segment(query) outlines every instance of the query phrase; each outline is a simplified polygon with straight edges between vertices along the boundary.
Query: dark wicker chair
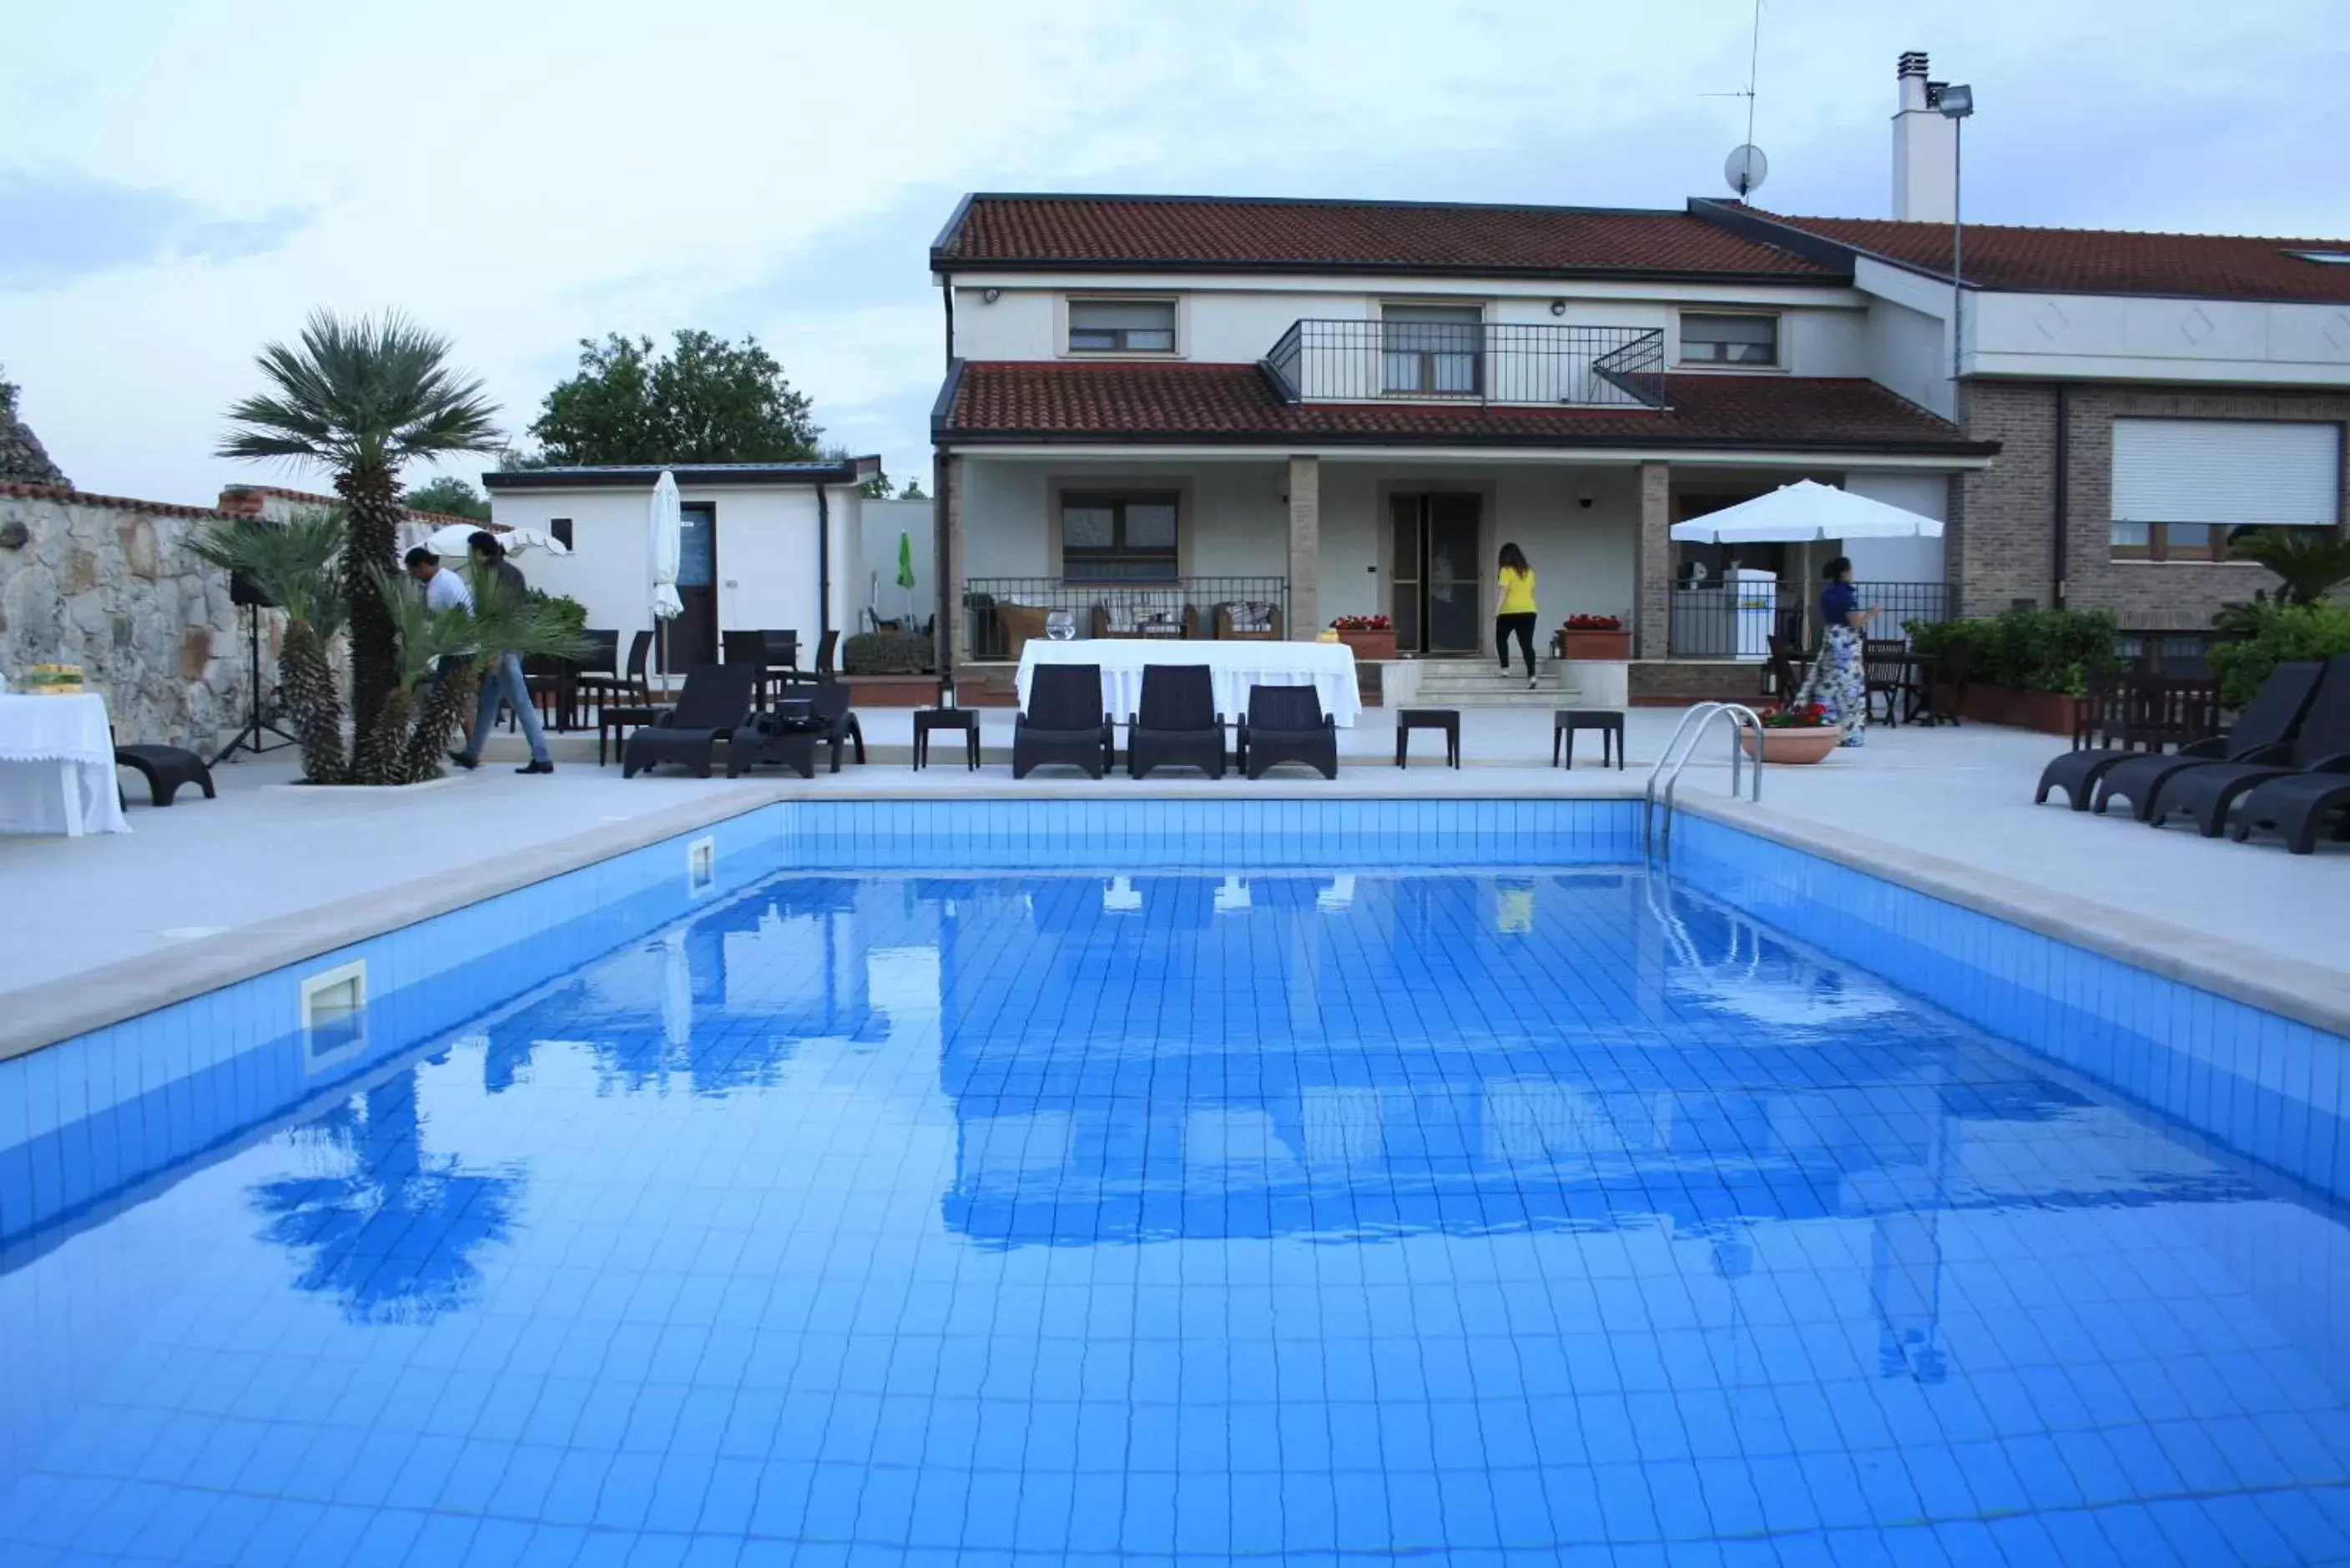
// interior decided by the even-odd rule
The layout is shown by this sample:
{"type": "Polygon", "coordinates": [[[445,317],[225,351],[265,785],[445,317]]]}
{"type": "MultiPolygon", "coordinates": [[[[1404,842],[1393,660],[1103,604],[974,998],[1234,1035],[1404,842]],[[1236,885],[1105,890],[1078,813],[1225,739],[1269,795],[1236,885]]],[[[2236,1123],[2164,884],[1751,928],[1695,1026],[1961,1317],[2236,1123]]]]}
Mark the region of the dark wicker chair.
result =
{"type": "Polygon", "coordinates": [[[1238,726],[1237,761],[1245,778],[1258,780],[1273,766],[1291,763],[1311,767],[1331,780],[1336,777],[1337,759],[1335,720],[1322,711],[1316,690],[1309,685],[1251,686],[1248,711],[1238,726]]]}
{"type": "Polygon", "coordinates": [[[2064,789],[2073,809],[2106,813],[2115,800],[2128,800],[2135,818],[2146,822],[2165,780],[2177,772],[2210,762],[2269,763],[2282,761],[2316,691],[2323,668],[2314,661],[2289,661],[2273,670],[2226,735],[2183,746],[2174,754],[2157,754],[2117,747],[2074,751],[2055,758],[2044,768],[2034,799],[2043,804],[2052,789],[2064,789]]]}
{"type": "Polygon", "coordinates": [[[1215,710],[1211,670],[1206,665],[1147,665],[1143,671],[1139,712],[1129,720],[1128,762],[1129,775],[1139,780],[1161,766],[1195,766],[1213,777],[1222,778],[1227,764],[1223,716],[1215,710]]]}
{"type": "Polygon", "coordinates": [[[2350,840],[2350,751],[2320,760],[2308,771],[2270,780],[2252,789],[2239,806],[2233,837],[2244,842],[2259,828],[2280,833],[2292,854],[2314,854],[2319,829],[2330,815],[2334,817],[2332,837],[2338,841],[2350,840]]]}
{"type": "Polygon", "coordinates": [[[1024,778],[1039,766],[1064,765],[1079,768],[1097,780],[1116,765],[1114,729],[1103,705],[1101,670],[1098,665],[1041,664],[1034,670],[1027,708],[1015,717],[1013,758],[1014,778],[1024,778]]]}
{"type": "Polygon", "coordinates": [[[860,722],[850,708],[850,689],[837,681],[787,685],[781,691],[777,714],[755,719],[730,739],[727,774],[737,778],[753,766],[773,763],[788,767],[808,780],[815,776],[818,746],[829,747],[829,772],[839,773],[844,747],[852,748],[855,760],[860,766],[867,761],[860,722]],[[807,721],[796,723],[782,717],[781,706],[803,696],[809,705],[807,721]]]}
{"type": "MultiPolygon", "coordinates": [[[[2350,774],[2350,654],[2339,654],[2328,660],[2288,754],[2277,760],[2201,762],[2170,772],[2151,793],[2152,804],[2143,819],[2158,827],[2181,812],[2191,816],[2203,837],[2219,836],[2236,802],[2265,784],[2300,775],[2350,774]]],[[[2311,786],[2288,785],[2293,795],[2311,786]]]]}
{"type": "Polygon", "coordinates": [[[1872,711],[1877,698],[1884,698],[1886,724],[1889,727],[1901,723],[1903,700],[1912,691],[1908,672],[1907,643],[1900,639],[1864,639],[1862,660],[1865,681],[1864,703],[1872,711]]]}
{"type": "Polygon", "coordinates": [[[661,763],[677,763],[693,768],[699,776],[710,777],[714,747],[749,722],[758,670],[748,664],[696,665],[690,672],[677,704],[630,732],[623,752],[624,778],[661,763]]]}

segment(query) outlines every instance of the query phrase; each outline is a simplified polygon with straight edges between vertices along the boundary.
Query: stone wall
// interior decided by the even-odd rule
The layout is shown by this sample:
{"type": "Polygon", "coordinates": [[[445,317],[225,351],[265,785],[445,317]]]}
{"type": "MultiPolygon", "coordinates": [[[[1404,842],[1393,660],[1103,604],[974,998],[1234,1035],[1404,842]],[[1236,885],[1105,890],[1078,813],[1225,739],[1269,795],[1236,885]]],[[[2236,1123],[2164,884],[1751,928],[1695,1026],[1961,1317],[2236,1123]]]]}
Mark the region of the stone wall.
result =
{"type": "MultiPolygon", "coordinates": [[[[2250,599],[2256,589],[2273,589],[2276,579],[2264,569],[2243,563],[2116,560],[2111,551],[2112,423],[2116,417],[2334,421],[2350,424],[2350,396],[2251,389],[2163,391],[2121,384],[2075,384],[2065,394],[2067,511],[2064,575],[2067,607],[2110,610],[2132,629],[2200,629],[2223,605],[2250,599]]],[[[1954,595],[1965,617],[1994,615],[2018,598],[2046,606],[2054,592],[2057,391],[2052,383],[1970,382],[1966,389],[1968,434],[2003,442],[1991,469],[1968,473],[1955,485],[1946,547],[1954,595]]],[[[2344,515],[2350,516],[2350,493],[2345,493],[2344,515]]]]}
{"type": "MultiPolygon", "coordinates": [[[[79,664],[92,689],[105,693],[120,740],[187,745],[209,755],[245,722],[249,702],[244,614],[231,604],[227,575],[200,560],[187,545],[224,515],[211,510],[83,493],[51,486],[0,484],[0,670],[14,675],[41,661],[79,664]]],[[[263,615],[263,682],[273,685],[276,615],[263,615]]]]}

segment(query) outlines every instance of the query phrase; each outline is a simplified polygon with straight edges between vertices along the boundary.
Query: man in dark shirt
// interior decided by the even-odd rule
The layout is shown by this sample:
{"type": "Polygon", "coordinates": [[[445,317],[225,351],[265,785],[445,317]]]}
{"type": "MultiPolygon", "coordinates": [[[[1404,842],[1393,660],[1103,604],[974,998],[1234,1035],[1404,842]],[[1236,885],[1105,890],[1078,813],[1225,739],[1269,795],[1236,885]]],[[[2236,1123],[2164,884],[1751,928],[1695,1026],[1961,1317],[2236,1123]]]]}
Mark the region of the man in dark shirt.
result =
{"type": "MultiPolygon", "coordinates": [[[[468,771],[479,765],[482,748],[496,721],[501,704],[511,706],[518,715],[532,759],[517,772],[528,774],[552,774],[554,767],[540,718],[529,697],[518,653],[505,652],[496,656],[484,666],[476,713],[463,749],[450,753],[452,761],[468,771]]],[[[469,556],[478,588],[484,596],[519,601],[528,593],[524,575],[506,558],[504,549],[494,534],[483,529],[469,536],[469,556]]]]}

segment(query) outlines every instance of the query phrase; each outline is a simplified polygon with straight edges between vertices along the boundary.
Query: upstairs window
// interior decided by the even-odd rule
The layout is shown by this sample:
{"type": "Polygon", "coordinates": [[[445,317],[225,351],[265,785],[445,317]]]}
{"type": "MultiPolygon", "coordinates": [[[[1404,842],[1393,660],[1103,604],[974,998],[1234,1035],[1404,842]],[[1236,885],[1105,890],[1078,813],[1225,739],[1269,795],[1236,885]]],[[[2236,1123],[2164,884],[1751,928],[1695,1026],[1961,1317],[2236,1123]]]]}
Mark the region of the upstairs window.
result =
{"type": "Polygon", "coordinates": [[[1062,497],[1062,576],[1072,582],[1155,583],[1178,580],[1178,497],[1172,493],[1066,493],[1062,497]]]}
{"type": "Polygon", "coordinates": [[[1480,390],[1483,317],[1480,306],[1389,306],[1382,310],[1383,391],[1391,395],[1475,396],[1480,390]]]}
{"type": "Polygon", "coordinates": [[[1682,363],[1773,367],[1779,362],[1776,317],[1766,315],[1741,315],[1684,314],[1680,318],[1682,363]]]}
{"type": "Polygon", "coordinates": [[[2342,427],[2339,423],[2121,417],[2112,421],[2111,553],[2117,559],[2189,561],[2225,560],[2233,541],[2248,530],[2282,525],[2332,527],[2340,522],[2342,427]]]}
{"type": "Polygon", "coordinates": [[[1073,299],[1068,302],[1068,350],[1072,353],[1173,353],[1176,347],[1176,304],[1173,300],[1073,299]]]}

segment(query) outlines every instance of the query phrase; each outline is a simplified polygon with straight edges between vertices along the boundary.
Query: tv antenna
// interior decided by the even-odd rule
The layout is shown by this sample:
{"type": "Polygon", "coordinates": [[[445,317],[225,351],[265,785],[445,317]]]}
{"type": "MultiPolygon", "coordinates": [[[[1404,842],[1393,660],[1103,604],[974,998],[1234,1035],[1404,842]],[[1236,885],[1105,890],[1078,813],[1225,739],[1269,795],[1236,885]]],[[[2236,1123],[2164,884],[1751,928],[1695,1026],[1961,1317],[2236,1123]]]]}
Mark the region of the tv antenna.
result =
{"type": "Polygon", "coordinates": [[[1762,0],[1754,0],[1750,42],[1750,70],[1745,87],[1737,92],[1706,95],[1742,98],[1747,101],[1746,133],[1744,140],[1730,153],[1724,166],[1724,178],[1742,203],[1762,182],[1768,172],[1768,160],[1753,140],[1759,62],[1760,21],[1762,0]]]}

